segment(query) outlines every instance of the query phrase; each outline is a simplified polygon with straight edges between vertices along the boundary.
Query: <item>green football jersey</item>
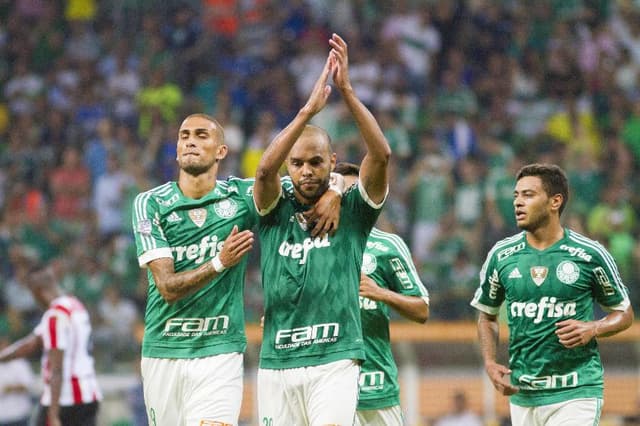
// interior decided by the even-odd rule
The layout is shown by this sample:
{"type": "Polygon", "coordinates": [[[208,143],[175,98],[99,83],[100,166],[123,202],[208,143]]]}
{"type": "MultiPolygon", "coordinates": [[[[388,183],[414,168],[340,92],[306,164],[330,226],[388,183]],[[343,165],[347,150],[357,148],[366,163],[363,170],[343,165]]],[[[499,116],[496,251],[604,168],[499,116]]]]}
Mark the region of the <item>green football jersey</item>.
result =
{"type": "MultiPolygon", "coordinates": [[[[252,197],[253,181],[233,178],[224,181],[218,180],[215,189],[200,199],[192,199],[183,195],[176,182],[170,182],[138,195],[134,202],[133,226],[139,263],[143,267],[156,258],[173,258],[176,272],[195,269],[215,256],[222,248],[225,239],[236,224],[240,230],[252,228],[257,222],[258,217],[252,197]]],[[[246,347],[243,298],[244,284],[247,256],[239,264],[224,271],[199,290],[170,305],[164,300],[156,287],[152,273],[148,270],[148,287],[142,355],[146,357],[163,358],[195,358],[233,352],[243,352],[246,347]]]]}
{"type": "Polygon", "coordinates": [[[498,314],[501,304],[505,301],[509,331],[509,363],[512,371],[511,382],[521,390],[511,397],[511,403],[522,406],[535,406],[555,403],[571,399],[603,396],[603,369],[595,338],[585,346],[569,349],[561,345],[555,333],[557,322],[568,319],[587,321],[594,320],[594,300],[607,310],[623,310],[630,304],[627,290],[621,280],[613,258],[602,245],[566,228],[563,239],[543,251],[530,247],[523,232],[502,240],[491,249],[480,273],[480,285],[471,303],[477,309],[489,314],[498,314]]]}
{"type": "MultiPolygon", "coordinates": [[[[366,359],[362,365],[360,378],[358,410],[369,410],[386,408],[400,404],[398,377],[398,372],[391,348],[389,332],[389,318],[390,308],[385,304],[360,296],[360,307],[366,359]]],[[[417,272],[408,248],[400,237],[374,228],[368,238],[362,264],[362,272],[375,281],[379,286],[404,295],[422,297],[428,303],[428,293],[417,272]]]]}
{"type": "Polygon", "coordinates": [[[260,368],[279,369],[319,365],[343,359],[364,359],[364,352],[359,307],[359,281],[362,258],[368,235],[379,214],[381,206],[369,201],[360,185],[355,186],[345,192],[341,201],[340,226],[334,236],[311,237],[309,228],[301,215],[308,207],[301,204],[295,199],[292,186],[284,180],[282,198],[272,211],[259,219],[259,234],[261,249],[261,263],[265,313],[264,330],[260,359],[260,368]]]}

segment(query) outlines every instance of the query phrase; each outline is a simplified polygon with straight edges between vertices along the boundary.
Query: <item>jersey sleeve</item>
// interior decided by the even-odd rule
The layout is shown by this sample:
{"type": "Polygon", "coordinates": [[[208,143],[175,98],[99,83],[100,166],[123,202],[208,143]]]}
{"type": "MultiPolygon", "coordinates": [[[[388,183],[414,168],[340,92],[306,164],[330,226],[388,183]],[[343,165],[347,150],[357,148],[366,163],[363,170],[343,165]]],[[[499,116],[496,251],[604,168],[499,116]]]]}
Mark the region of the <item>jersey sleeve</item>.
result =
{"type": "Polygon", "coordinates": [[[34,333],[42,339],[44,349],[47,350],[55,349],[64,350],[68,348],[70,344],[70,332],[71,324],[69,316],[67,314],[55,309],[48,309],[39,325],[35,328],[34,333]]]}
{"type": "Polygon", "coordinates": [[[594,254],[594,267],[591,272],[593,274],[592,285],[592,289],[595,299],[607,311],[624,310],[629,306],[630,302],[627,288],[622,281],[616,264],[613,258],[607,250],[602,246],[598,244],[598,249],[594,254]]]}
{"type": "Polygon", "coordinates": [[[384,266],[387,275],[386,280],[389,286],[390,290],[403,295],[420,297],[429,305],[429,294],[418,273],[408,248],[402,239],[394,235],[388,237],[392,250],[383,257],[384,266]]]}
{"type": "Polygon", "coordinates": [[[479,274],[480,282],[478,287],[471,302],[471,306],[485,313],[492,315],[497,315],[505,298],[505,294],[504,287],[500,281],[497,265],[495,246],[487,256],[479,274]]]}
{"type": "Polygon", "coordinates": [[[145,267],[151,261],[160,258],[173,258],[170,246],[165,236],[160,223],[159,207],[151,192],[147,192],[137,195],[134,201],[132,220],[132,225],[136,246],[138,260],[140,267],[145,267]]]}

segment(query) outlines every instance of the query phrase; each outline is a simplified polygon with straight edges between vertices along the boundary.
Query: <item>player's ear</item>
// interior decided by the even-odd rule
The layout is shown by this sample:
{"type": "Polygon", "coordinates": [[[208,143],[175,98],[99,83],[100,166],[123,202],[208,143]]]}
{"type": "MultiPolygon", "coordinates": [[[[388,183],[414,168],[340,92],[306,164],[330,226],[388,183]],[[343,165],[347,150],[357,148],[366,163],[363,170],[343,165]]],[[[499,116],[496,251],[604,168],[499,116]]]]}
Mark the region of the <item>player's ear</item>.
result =
{"type": "Polygon", "coordinates": [[[337,163],[337,157],[336,153],[331,153],[330,158],[330,171],[333,172],[337,163]]]}
{"type": "Polygon", "coordinates": [[[219,161],[223,159],[227,156],[228,152],[228,146],[223,144],[222,144],[217,147],[216,160],[217,161],[219,161]]]}
{"type": "Polygon", "coordinates": [[[564,201],[564,197],[560,194],[556,194],[551,197],[551,206],[553,210],[557,210],[559,213],[561,206],[562,206],[564,201]]]}

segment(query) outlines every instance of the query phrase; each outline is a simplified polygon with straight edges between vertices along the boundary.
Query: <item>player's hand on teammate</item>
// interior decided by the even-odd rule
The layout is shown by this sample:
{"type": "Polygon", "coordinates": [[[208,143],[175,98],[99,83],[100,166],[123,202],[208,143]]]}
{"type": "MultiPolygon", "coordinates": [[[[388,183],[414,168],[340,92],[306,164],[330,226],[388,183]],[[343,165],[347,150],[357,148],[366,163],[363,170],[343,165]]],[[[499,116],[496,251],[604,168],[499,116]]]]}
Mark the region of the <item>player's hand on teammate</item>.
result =
{"type": "Polygon", "coordinates": [[[517,393],[519,389],[515,386],[511,384],[509,376],[511,374],[511,370],[505,366],[494,362],[485,364],[485,369],[495,389],[503,395],[508,396],[517,393]]]}
{"type": "Polygon", "coordinates": [[[375,281],[364,274],[361,274],[360,284],[359,291],[359,295],[375,301],[383,301],[386,290],[378,285],[375,281]]]}
{"type": "Polygon", "coordinates": [[[219,258],[223,266],[226,268],[233,266],[239,263],[243,256],[249,252],[253,246],[254,238],[253,232],[247,230],[239,231],[238,226],[235,224],[232,230],[225,240],[223,247],[219,254],[219,258]]]}
{"type": "Polygon", "coordinates": [[[592,321],[587,322],[570,319],[556,323],[556,330],[555,332],[559,339],[559,341],[565,348],[573,348],[586,345],[596,336],[596,323],[592,321]]]}
{"type": "Polygon", "coordinates": [[[313,206],[303,214],[308,223],[314,224],[310,234],[314,237],[324,237],[327,233],[332,236],[337,231],[340,217],[341,201],[341,197],[338,193],[329,190],[325,192],[313,206]]]}
{"type": "Polygon", "coordinates": [[[332,76],[334,83],[338,89],[342,92],[347,90],[351,90],[351,86],[348,69],[348,52],[347,43],[338,35],[334,33],[329,41],[329,43],[332,48],[330,52],[330,57],[333,57],[335,61],[335,65],[332,71],[332,76]]]}

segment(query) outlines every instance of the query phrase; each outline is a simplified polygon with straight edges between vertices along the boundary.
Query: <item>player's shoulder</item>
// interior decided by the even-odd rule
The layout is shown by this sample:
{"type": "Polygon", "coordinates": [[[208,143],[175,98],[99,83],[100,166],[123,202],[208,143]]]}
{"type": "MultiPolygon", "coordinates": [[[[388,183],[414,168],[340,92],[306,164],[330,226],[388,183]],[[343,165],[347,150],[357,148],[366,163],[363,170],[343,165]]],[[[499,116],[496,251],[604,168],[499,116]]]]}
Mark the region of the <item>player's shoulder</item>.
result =
{"type": "Polygon", "coordinates": [[[150,202],[157,202],[162,203],[162,202],[180,195],[173,184],[174,183],[170,181],[139,193],[135,198],[135,204],[137,205],[146,204],[150,202]]]}
{"type": "Polygon", "coordinates": [[[611,258],[611,256],[603,244],[580,233],[567,228],[566,231],[566,238],[564,244],[560,245],[560,249],[567,251],[573,256],[578,256],[590,262],[592,258],[611,258]]]}
{"type": "Polygon", "coordinates": [[[388,252],[392,251],[397,253],[408,254],[408,249],[406,244],[400,236],[396,234],[384,231],[374,227],[371,231],[367,240],[367,248],[377,248],[384,252],[388,252]]]}
{"type": "Polygon", "coordinates": [[[251,195],[252,193],[255,182],[255,178],[242,178],[231,175],[226,178],[225,180],[217,180],[216,191],[221,192],[219,195],[230,195],[237,194],[241,196],[247,195],[251,195]]]}

